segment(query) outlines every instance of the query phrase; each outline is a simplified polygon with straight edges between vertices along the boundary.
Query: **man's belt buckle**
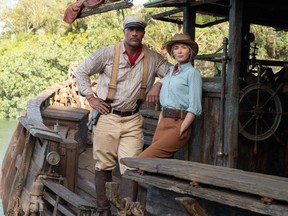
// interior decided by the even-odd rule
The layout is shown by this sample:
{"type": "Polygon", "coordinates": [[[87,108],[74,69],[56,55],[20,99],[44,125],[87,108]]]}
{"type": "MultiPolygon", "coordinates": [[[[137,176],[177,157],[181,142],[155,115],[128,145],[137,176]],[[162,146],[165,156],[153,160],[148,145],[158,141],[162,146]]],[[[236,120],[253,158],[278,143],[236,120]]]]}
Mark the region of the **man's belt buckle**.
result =
{"type": "Polygon", "coordinates": [[[122,117],[129,116],[136,114],[138,111],[138,109],[137,109],[130,111],[121,111],[112,109],[111,112],[112,113],[118,115],[122,117]]]}

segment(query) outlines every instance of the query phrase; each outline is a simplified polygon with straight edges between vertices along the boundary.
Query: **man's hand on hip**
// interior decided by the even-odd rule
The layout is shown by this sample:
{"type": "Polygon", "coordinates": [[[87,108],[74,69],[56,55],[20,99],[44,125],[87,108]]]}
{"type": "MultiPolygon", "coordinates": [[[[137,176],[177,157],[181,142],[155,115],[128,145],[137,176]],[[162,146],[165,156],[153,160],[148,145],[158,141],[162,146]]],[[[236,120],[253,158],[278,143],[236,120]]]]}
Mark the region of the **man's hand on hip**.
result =
{"type": "Polygon", "coordinates": [[[97,109],[101,114],[108,114],[110,109],[110,105],[101,99],[99,98],[94,97],[93,95],[88,95],[90,96],[86,96],[86,98],[88,101],[90,105],[93,109],[97,109]]]}

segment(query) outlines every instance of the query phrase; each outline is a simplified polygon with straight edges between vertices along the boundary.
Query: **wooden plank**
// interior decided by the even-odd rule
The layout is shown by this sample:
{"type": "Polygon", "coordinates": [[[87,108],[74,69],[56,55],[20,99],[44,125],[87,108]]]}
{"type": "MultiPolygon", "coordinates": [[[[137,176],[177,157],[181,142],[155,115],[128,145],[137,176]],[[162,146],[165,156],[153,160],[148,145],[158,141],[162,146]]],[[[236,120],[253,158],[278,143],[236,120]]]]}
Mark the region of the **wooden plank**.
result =
{"type": "Polygon", "coordinates": [[[60,197],[65,200],[69,203],[74,206],[78,209],[86,209],[84,208],[91,209],[96,209],[96,207],[92,204],[85,200],[62,185],[58,183],[51,180],[43,180],[43,184],[53,191],[56,194],[60,197]]]}
{"type": "Polygon", "coordinates": [[[67,143],[74,143],[74,149],[70,149],[66,148],[65,161],[66,159],[66,165],[65,169],[60,171],[60,173],[65,173],[65,176],[67,180],[67,188],[71,190],[71,191],[75,191],[77,184],[78,165],[78,155],[77,142],[73,140],[68,140],[67,143]]]}
{"type": "MultiPolygon", "coordinates": [[[[29,169],[25,179],[25,183],[22,190],[21,197],[22,202],[22,206],[25,212],[28,211],[30,203],[30,194],[32,190],[33,184],[37,175],[38,172],[39,174],[42,170],[45,159],[46,154],[45,154],[48,141],[44,141],[44,142],[40,144],[38,139],[36,141],[34,149],[32,156],[32,159],[30,163],[29,169]]],[[[21,163],[23,163],[22,160],[21,163]]]]}
{"type": "Polygon", "coordinates": [[[144,131],[144,145],[146,146],[151,145],[152,141],[152,136],[147,136],[144,131]]]}
{"type": "Polygon", "coordinates": [[[141,115],[142,115],[146,118],[155,119],[157,120],[159,116],[160,111],[149,108],[145,108],[145,107],[143,108],[139,111],[141,115]]]}
{"type": "MultiPolygon", "coordinates": [[[[143,127],[152,131],[154,131],[156,128],[158,121],[158,119],[150,118],[146,116],[145,115],[144,123],[143,127]]],[[[159,111],[158,115],[158,117],[160,113],[159,111]]]]}
{"type": "Polygon", "coordinates": [[[288,216],[288,205],[280,202],[275,202],[270,205],[266,205],[260,201],[260,197],[251,194],[247,194],[235,191],[228,190],[221,188],[205,185],[200,186],[202,187],[192,187],[189,181],[179,179],[172,177],[160,175],[154,175],[148,173],[144,175],[138,175],[137,171],[127,170],[124,175],[125,177],[136,181],[143,184],[147,184],[153,186],[166,190],[175,192],[180,194],[184,194],[200,198],[221,204],[248,210],[254,212],[260,213],[265,215],[278,216],[288,216]]]}
{"type": "MultiPolygon", "coordinates": [[[[2,163],[1,178],[1,195],[2,197],[11,193],[13,181],[17,172],[17,170],[15,164],[17,161],[17,155],[21,154],[23,152],[24,144],[23,139],[25,140],[26,131],[24,127],[22,126],[20,122],[18,122],[17,125],[10,142],[4,158],[2,163]]],[[[2,199],[2,202],[4,213],[6,213],[9,201],[9,199],[2,199]]]]}
{"type": "MultiPolygon", "coordinates": [[[[21,162],[17,171],[11,187],[12,188],[9,195],[11,197],[20,197],[22,189],[25,187],[23,180],[27,175],[29,170],[29,166],[32,159],[36,140],[35,137],[34,137],[29,134],[27,134],[25,138],[24,149],[24,150],[21,155],[21,162]]],[[[10,198],[8,205],[8,212],[10,209],[14,209],[17,204],[17,200],[11,199],[10,198]]]]}
{"type": "Polygon", "coordinates": [[[237,167],[238,138],[238,127],[239,105],[239,86],[240,78],[239,80],[241,61],[241,49],[243,42],[243,37],[242,39],[243,31],[243,24],[242,20],[244,20],[244,1],[230,0],[229,17],[229,44],[228,48],[229,58],[232,57],[228,62],[227,67],[225,91],[225,97],[224,128],[225,134],[224,138],[223,143],[225,147],[227,156],[224,161],[226,167],[237,167]],[[237,28],[234,27],[237,26],[237,28]]]}
{"type": "Polygon", "coordinates": [[[255,176],[259,179],[260,178],[266,178],[277,181],[283,181],[288,183],[288,178],[258,173],[245,171],[237,169],[218,166],[211,165],[207,164],[181,160],[169,159],[159,159],[155,158],[143,159],[130,158],[126,158],[122,160],[124,164],[132,164],[128,166],[134,167],[133,164],[136,166],[135,163],[139,163],[140,167],[141,165],[144,171],[145,168],[150,169],[146,171],[148,171],[157,173],[162,171],[156,169],[162,166],[160,165],[166,165],[174,167],[187,167],[193,171],[195,170],[193,169],[205,169],[213,171],[216,169],[219,171],[227,173],[231,173],[231,175],[235,175],[239,174],[251,176],[251,175],[255,176]]]}
{"type": "Polygon", "coordinates": [[[259,175],[254,173],[231,168],[227,168],[193,162],[189,161],[184,161],[173,159],[166,159],[148,158],[144,159],[136,158],[125,158],[120,161],[125,165],[131,167],[140,169],[148,172],[164,174],[170,176],[174,176],[181,179],[187,180],[229,189],[233,190],[257,195],[283,201],[288,201],[288,183],[287,178],[270,176],[272,175],[259,175]]]}
{"type": "Polygon", "coordinates": [[[78,173],[78,188],[79,188],[84,191],[90,195],[94,197],[96,196],[96,193],[94,181],[94,174],[93,172],[93,176],[91,172],[90,172],[86,170],[79,170],[78,173]]]}
{"type": "Polygon", "coordinates": [[[188,216],[184,208],[181,207],[175,200],[176,195],[178,194],[173,191],[169,190],[163,190],[156,187],[151,187],[151,186],[147,188],[146,204],[145,208],[149,215],[166,216],[170,215],[171,216],[188,216]]]}
{"type": "MultiPolygon", "coordinates": [[[[148,8],[151,7],[182,7],[188,4],[186,0],[169,1],[163,0],[158,0],[156,1],[148,2],[144,4],[144,7],[148,8]]],[[[198,6],[200,5],[212,3],[218,1],[216,0],[197,0],[189,2],[189,6],[192,7],[198,6]]],[[[215,6],[217,6],[216,4],[215,6]]]]}
{"type": "Polygon", "coordinates": [[[89,195],[86,191],[82,190],[82,188],[78,187],[77,190],[77,194],[83,198],[84,199],[91,203],[95,203],[95,206],[97,206],[96,202],[97,202],[95,195],[95,193],[92,197],[90,193],[89,195]]]}
{"type": "Polygon", "coordinates": [[[94,148],[90,147],[86,149],[86,151],[80,154],[78,162],[78,190],[79,188],[93,197],[97,196],[96,195],[94,179],[95,177],[95,162],[93,158],[93,149],[94,148]]]}
{"type": "MultiPolygon", "coordinates": [[[[64,206],[60,203],[58,203],[58,205],[57,209],[61,212],[66,216],[74,216],[77,215],[66,207],[64,206]]],[[[55,206],[56,202],[53,197],[49,195],[50,194],[44,191],[43,194],[44,199],[48,201],[52,206],[55,206]]]]}
{"type": "Polygon", "coordinates": [[[29,208],[30,204],[30,197],[31,193],[30,189],[29,189],[25,187],[23,187],[20,198],[22,200],[21,205],[21,206],[25,213],[29,208]]]}
{"type": "Polygon", "coordinates": [[[91,147],[87,147],[85,152],[84,150],[84,152],[80,154],[78,162],[78,166],[79,170],[89,170],[94,176],[95,170],[95,163],[96,163],[94,159],[93,158],[93,149],[91,145],[91,147]]]}
{"type": "Polygon", "coordinates": [[[69,81],[65,81],[60,84],[57,84],[53,86],[46,89],[39,94],[34,98],[28,101],[27,108],[26,107],[27,113],[27,118],[28,118],[37,122],[42,122],[42,118],[41,111],[43,108],[43,107],[48,105],[49,101],[49,100],[59,89],[67,87],[68,85],[72,85],[73,83],[69,81]]]}
{"type": "Polygon", "coordinates": [[[24,117],[20,117],[19,120],[20,123],[35,137],[39,138],[46,139],[58,142],[62,141],[62,138],[56,133],[50,129],[46,127],[43,123],[39,122],[36,122],[28,118],[24,117]]]}
{"type": "Polygon", "coordinates": [[[221,78],[219,77],[208,78],[207,76],[207,78],[203,78],[203,93],[220,93],[221,89],[221,78]]]}
{"type": "Polygon", "coordinates": [[[122,9],[129,8],[133,6],[133,4],[129,2],[123,1],[125,2],[121,2],[108,5],[93,9],[89,9],[81,12],[79,18],[82,18],[96,14],[98,14],[113,10],[117,10],[122,9]]]}
{"type": "Polygon", "coordinates": [[[66,107],[62,106],[50,105],[42,111],[42,117],[45,118],[52,118],[62,120],[77,121],[77,122],[82,120],[84,117],[89,115],[89,110],[84,109],[80,108],[72,107],[66,107]]]}

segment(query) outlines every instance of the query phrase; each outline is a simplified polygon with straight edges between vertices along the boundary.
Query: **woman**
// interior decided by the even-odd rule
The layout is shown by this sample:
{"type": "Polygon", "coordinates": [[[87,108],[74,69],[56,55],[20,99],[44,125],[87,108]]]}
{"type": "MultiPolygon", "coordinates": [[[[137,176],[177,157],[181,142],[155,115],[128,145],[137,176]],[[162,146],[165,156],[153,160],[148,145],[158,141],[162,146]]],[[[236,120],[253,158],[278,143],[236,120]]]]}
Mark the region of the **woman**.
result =
{"type": "Polygon", "coordinates": [[[158,124],[151,145],[142,152],[138,157],[141,158],[172,158],[175,153],[188,141],[191,135],[191,127],[190,127],[196,116],[200,115],[202,111],[201,98],[202,100],[202,80],[199,71],[192,66],[191,62],[192,58],[196,56],[198,52],[198,44],[192,40],[188,34],[175,34],[171,41],[168,41],[165,46],[168,53],[177,61],[176,65],[171,67],[169,72],[162,80],[162,86],[160,94],[160,102],[162,109],[159,118],[158,124]]]}

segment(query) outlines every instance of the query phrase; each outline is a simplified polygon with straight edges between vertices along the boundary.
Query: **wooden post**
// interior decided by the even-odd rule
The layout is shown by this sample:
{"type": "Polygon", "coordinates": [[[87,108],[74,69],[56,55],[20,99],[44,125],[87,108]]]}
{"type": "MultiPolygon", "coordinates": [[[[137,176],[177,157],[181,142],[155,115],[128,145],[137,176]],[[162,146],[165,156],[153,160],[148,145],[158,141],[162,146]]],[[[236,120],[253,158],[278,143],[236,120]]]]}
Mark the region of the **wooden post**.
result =
{"type": "Polygon", "coordinates": [[[229,38],[228,40],[229,44],[228,55],[229,59],[231,59],[228,63],[228,68],[226,78],[225,111],[225,127],[224,125],[226,135],[224,139],[224,154],[227,156],[223,166],[232,167],[236,167],[237,163],[238,137],[238,118],[239,110],[238,106],[239,102],[239,81],[241,58],[241,50],[243,34],[242,33],[243,9],[243,1],[239,0],[230,0],[229,23],[229,38]]]}
{"type": "Polygon", "coordinates": [[[195,30],[196,14],[195,10],[194,10],[190,7],[184,7],[183,10],[183,21],[184,19],[183,27],[184,29],[182,30],[186,33],[189,33],[193,41],[194,39],[195,41],[195,30]]]}
{"type": "MultiPolygon", "coordinates": [[[[192,40],[195,40],[195,34],[196,16],[196,11],[192,9],[193,8],[187,6],[183,8],[183,32],[189,34],[192,40]]],[[[189,153],[190,155],[189,145],[185,145],[178,153],[178,157],[185,160],[189,160],[190,156],[189,153]]],[[[194,60],[192,60],[192,64],[194,65],[194,60]]]]}

